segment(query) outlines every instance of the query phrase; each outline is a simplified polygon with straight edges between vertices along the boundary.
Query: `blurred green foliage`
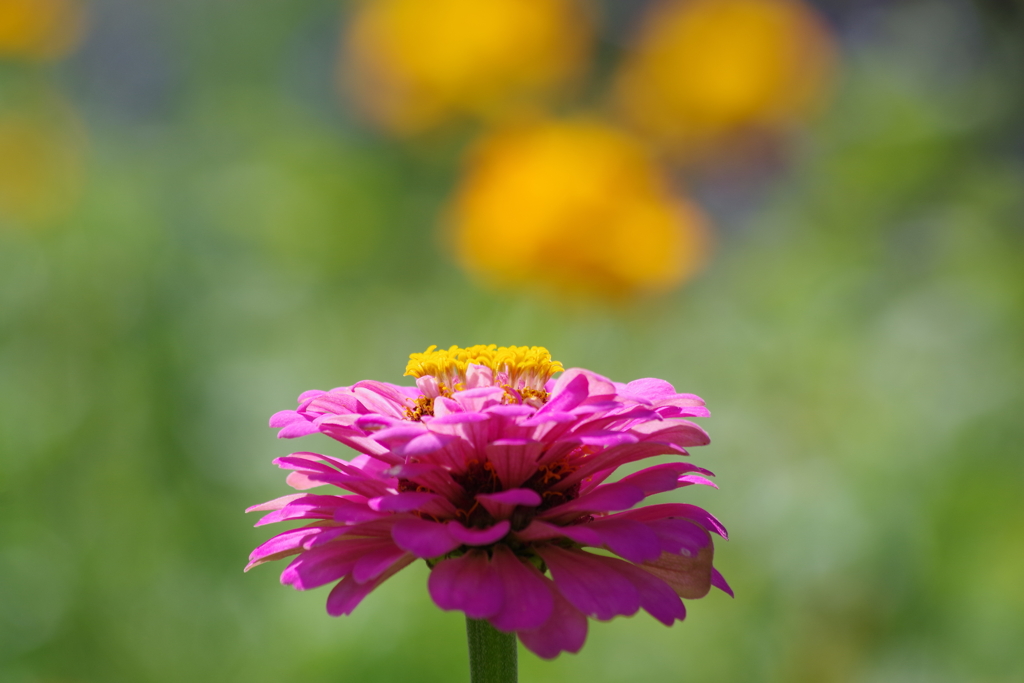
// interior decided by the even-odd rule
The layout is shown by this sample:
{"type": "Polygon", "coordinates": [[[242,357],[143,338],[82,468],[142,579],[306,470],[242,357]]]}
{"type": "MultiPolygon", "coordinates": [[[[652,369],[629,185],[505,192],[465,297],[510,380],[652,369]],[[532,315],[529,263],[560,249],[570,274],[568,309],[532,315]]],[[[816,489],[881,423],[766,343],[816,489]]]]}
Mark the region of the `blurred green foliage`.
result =
{"type": "MultiPolygon", "coordinates": [[[[332,620],[324,611],[325,590],[299,594],[278,584],[274,566],[241,574],[249,550],[268,536],[241,509],[288,492],[271,459],[296,448],[275,439],[265,420],[305,389],[338,387],[367,377],[399,382],[408,354],[432,344],[541,344],[568,366],[584,366],[619,380],[658,375],[708,400],[713,444],[693,456],[716,472],[721,490],[664,494],[704,505],[726,522],[734,540],[719,544],[717,562],[738,594],[688,602],[688,619],[669,630],[645,616],[594,624],[583,652],[547,663],[522,653],[523,681],[1007,682],[1024,680],[1024,419],[1024,163],[1021,158],[1019,73],[1006,55],[1020,51],[1012,35],[997,51],[970,5],[951,2],[900,3],[848,16],[844,78],[833,110],[801,138],[785,172],[719,216],[722,237],[709,271],[675,296],[614,309],[479,292],[456,272],[432,231],[457,171],[458,133],[403,146],[365,132],[329,90],[339,11],[335,2],[109,2],[95,2],[91,36],[78,54],[57,66],[1,65],[0,104],[16,104],[24,87],[53,88],[75,106],[89,137],[81,199],[60,223],[32,229],[0,221],[0,680],[4,683],[463,680],[466,664],[462,615],[438,611],[426,595],[426,567],[417,564],[382,586],[350,617],[332,620]]],[[[324,437],[297,446],[342,453],[324,437]]]]}

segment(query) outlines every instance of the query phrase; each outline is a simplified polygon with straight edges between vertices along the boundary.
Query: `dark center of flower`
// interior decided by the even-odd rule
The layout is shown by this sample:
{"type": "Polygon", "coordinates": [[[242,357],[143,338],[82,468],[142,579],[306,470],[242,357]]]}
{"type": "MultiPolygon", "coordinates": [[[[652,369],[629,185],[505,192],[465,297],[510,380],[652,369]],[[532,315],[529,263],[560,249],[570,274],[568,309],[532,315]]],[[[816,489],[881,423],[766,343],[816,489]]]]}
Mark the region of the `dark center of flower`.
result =
{"type": "MultiPolygon", "coordinates": [[[[448,497],[456,507],[458,520],[469,528],[486,528],[495,524],[497,520],[475,497],[479,494],[488,494],[500,492],[504,489],[491,463],[474,460],[469,462],[466,470],[461,473],[451,473],[452,479],[462,487],[463,493],[456,498],[448,497]]],[[[541,495],[542,503],[537,507],[518,506],[509,520],[513,531],[522,530],[539,513],[578,497],[580,485],[576,483],[559,490],[552,489],[577,469],[567,458],[541,467],[518,488],[530,489],[541,495]]],[[[427,487],[405,479],[399,479],[398,488],[400,492],[436,492],[427,487]]],[[[421,516],[433,519],[430,515],[416,513],[421,516]]]]}

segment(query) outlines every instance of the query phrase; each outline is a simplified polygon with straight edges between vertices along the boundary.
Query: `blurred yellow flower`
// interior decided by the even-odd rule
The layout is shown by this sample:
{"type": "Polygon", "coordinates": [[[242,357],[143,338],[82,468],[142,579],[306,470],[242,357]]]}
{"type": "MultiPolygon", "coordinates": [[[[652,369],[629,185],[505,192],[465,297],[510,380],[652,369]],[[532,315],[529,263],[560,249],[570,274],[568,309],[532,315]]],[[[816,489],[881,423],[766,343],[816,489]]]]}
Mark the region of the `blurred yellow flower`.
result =
{"type": "Polygon", "coordinates": [[[641,131],[678,152],[696,155],[728,134],[749,129],[777,129],[801,121],[822,102],[835,63],[835,39],[816,12],[802,0],[670,0],[654,7],[643,23],[633,53],[627,57],[616,79],[615,98],[619,111],[641,131]]]}
{"type": "Polygon", "coordinates": [[[348,25],[340,77],[358,106],[378,125],[396,134],[413,134],[459,116],[491,117],[549,95],[564,87],[586,68],[593,38],[592,18],[580,0],[370,0],[363,3],[348,25]]]}
{"type": "Polygon", "coordinates": [[[84,8],[80,0],[0,0],[0,58],[12,57],[33,60],[48,60],[63,57],[76,47],[82,35],[84,24],[84,8]]]}
{"type": "Polygon", "coordinates": [[[81,157],[81,142],[78,132],[56,121],[57,117],[41,117],[36,112],[0,113],[0,229],[11,226],[32,228],[40,227],[65,217],[77,201],[82,180],[81,157]]]}
{"type": "Polygon", "coordinates": [[[470,155],[467,171],[450,210],[451,234],[457,259],[466,270],[487,283],[504,288],[553,290],[560,294],[596,296],[614,299],[669,290],[695,272],[704,261],[708,236],[703,215],[693,204],[672,194],[667,180],[641,143],[618,129],[596,121],[572,120],[535,123],[494,133],[481,141],[470,155]]]}

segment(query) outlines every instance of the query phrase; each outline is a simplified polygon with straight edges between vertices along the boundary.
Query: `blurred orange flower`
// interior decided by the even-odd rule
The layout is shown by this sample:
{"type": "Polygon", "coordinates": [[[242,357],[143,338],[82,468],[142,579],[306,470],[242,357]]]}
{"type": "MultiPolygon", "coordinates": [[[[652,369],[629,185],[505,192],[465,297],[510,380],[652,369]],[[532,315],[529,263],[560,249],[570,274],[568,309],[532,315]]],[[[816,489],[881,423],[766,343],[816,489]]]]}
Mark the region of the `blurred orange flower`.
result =
{"type": "Polygon", "coordinates": [[[492,117],[514,106],[548,96],[578,76],[587,65],[593,36],[592,18],[580,0],[373,0],[364,2],[349,23],[340,76],[358,106],[379,126],[398,134],[416,133],[461,115],[492,117]]]}
{"type": "Polygon", "coordinates": [[[40,227],[65,217],[77,201],[82,180],[81,156],[82,148],[79,132],[57,121],[57,117],[40,116],[35,112],[0,113],[0,228],[11,226],[35,228],[40,227]]]}
{"type": "Polygon", "coordinates": [[[536,123],[495,133],[482,140],[470,155],[467,171],[451,208],[451,232],[457,259],[466,270],[483,281],[500,287],[520,289],[542,288],[562,294],[597,296],[613,300],[671,289],[693,274],[705,260],[708,233],[703,215],[693,204],[672,194],[667,180],[642,144],[624,132],[598,121],[569,120],[536,123]]]}
{"type": "Polygon", "coordinates": [[[800,0],[671,0],[655,6],[642,25],[633,54],[627,57],[616,81],[615,98],[619,111],[636,127],[660,143],[685,155],[699,154],[725,136],[748,129],[778,129],[803,120],[823,101],[836,59],[834,38],[815,10],[800,0]]]}
{"type": "Polygon", "coordinates": [[[47,60],[60,58],[72,51],[80,41],[84,26],[84,8],[80,0],[0,0],[0,58],[10,57],[33,60],[47,60]]]}

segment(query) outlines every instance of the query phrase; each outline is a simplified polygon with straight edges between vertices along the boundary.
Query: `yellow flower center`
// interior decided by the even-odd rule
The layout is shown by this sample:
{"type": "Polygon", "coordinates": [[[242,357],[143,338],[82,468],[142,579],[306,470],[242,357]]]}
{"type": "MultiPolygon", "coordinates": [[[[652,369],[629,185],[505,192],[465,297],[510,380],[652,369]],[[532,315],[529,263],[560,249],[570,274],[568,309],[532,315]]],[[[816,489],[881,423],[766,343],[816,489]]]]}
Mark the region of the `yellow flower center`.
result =
{"type": "Polygon", "coordinates": [[[404,375],[420,378],[427,376],[433,377],[443,389],[454,391],[464,388],[467,382],[467,371],[470,365],[484,366],[493,372],[492,384],[518,392],[523,395],[522,399],[545,396],[544,386],[553,374],[565,370],[560,362],[553,361],[547,348],[519,346],[501,347],[491,344],[464,348],[453,346],[446,350],[432,345],[424,353],[412,353],[404,375]]]}

